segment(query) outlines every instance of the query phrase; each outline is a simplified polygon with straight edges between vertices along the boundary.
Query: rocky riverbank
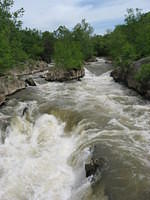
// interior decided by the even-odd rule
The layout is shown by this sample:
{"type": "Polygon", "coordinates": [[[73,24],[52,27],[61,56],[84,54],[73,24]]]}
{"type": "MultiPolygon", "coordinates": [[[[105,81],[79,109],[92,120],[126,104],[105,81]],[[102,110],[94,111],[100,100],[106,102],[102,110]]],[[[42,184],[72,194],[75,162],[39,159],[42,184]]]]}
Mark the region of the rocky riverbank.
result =
{"type": "Polygon", "coordinates": [[[0,76],[0,105],[4,103],[6,99],[7,96],[12,94],[18,91],[19,90],[26,88],[28,81],[26,80],[30,80],[31,81],[33,73],[34,74],[48,69],[48,64],[42,61],[35,61],[37,62],[30,63],[26,63],[27,66],[24,66],[24,68],[22,68],[22,70],[15,69],[11,71],[10,71],[6,74],[0,76]],[[27,75],[26,76],[26,77],[23,76],[27,75]]]}
{"type": "Polygon", "coordinates": [[[146,57],[146,58],[141,59],[133,63],[128,69],[124,70],[121,68],[119,68],[119,67],[112,71],[111,75],[117,83],[118,82],[125,84],[128,87],[135,90],[136,91],[143,96],[148,99],[150,99],[150,81],[148,81],[142,82],[137,79],[137,75],[138,73],[141,69],[143,64],[150,64],[150,57],[146,57]]]}
{"type": "Polygon", "coordinates": [[[41,75],[41,78],[43,78],[47,81],[58,81],[63,82],[61,81],[79,80],[85,75],[85,71],[84,68],[80,69],[72,69],[70,70],[60,69],[53,67],[49,67],[48,64],[42,61],[38,61],[31,63],[27,63],[25,67],[21,70],[15,69],[11,71],[10,70],[7,74],[0,76],[0,105],[2,105],[5,101],[7,96],[12,94],[18,91],[19,90],[26,88],[28,85],[32,86],[36,86],[36,85],[32,77],[33,77],[33,74],[40,72],[47,71],[48,69],[48,73],[46,73],[43,75],[41,75]]]}

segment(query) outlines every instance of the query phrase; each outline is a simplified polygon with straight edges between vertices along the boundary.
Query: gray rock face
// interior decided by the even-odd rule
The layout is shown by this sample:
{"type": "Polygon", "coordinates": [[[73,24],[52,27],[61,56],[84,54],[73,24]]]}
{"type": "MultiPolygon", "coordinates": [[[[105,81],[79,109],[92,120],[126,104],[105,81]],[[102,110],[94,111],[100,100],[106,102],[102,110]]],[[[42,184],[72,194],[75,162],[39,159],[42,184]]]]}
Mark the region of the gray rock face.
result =
{"type": "Polygon", "coordinates": [[[60,82],[72,80],[77,79],[75,80],[80,80],[80,78],[81,78],[85,75],[85,71],[82,67],[82,69],[74,69],[70,70],[60,69],[54,67],[50,69],[45,78],[45,80],[50,81],[60,81],[60,82]]]}
{"type": "Polygon", "coordinates": [[[9,72],[10,74],[18,76],[28,75],[33,74],[44,71],[44,70],[48,69],[48,64],[46,62],[42,61],[35,61],[31,62],[26,62],[23,67],[23,70],[22,67],[14,69],[14,68],[9,72]]]}
{"type": "Polygon", "coordinates": [[[146,58],[141,59],[135,62],[130,66],[128,70],[124,71],[120,69],[122,68],[116,68],[116,69],[112,71],[111,75],[114,79],[117,82],[121,82],[128,86],[129,88],[133,89],[139,93],[143,96],[149,99],[150,99],[150,82],[144,83],[139,82],[136,78],[136,75],[141,68],[142,65],[150,63],[150,57],[146,57],[146,58]]]}
{"type": "Polygon", "coordinates": [[[25,88],[25,82],[19,79],[18,78],[18,77],[11,75],[7,76],[0,77],[0,103],[1,105],[4,101],[6,96],[12,94],[21,89],[25,88]]]}
{"type": "Polygon", "coordinates": [[[26,87],[26,83],[31,86],[35,86],[36,85],[32,78],[26,78],[25,81],[22,77],[25,75],[30,74],[28,75],[33,74],[42,71],[47,70],[48,66],[48,64],[42,61],[35,61],[37,62],[33,62],[33,66],[30,62],[29,66],[28,63],[26,63],[23,70],[18,69],[14,69],[10,71],[9,72],[9,73],[5,75],[1,75],[0,78],[0,106],[5,100],[7,95],[10,95],[18,91],[19,90],[23,89],[26,87]]]}
{"type": "Polygon", "coordinates": [[[0,96],[0,105],[4,103],[5,101],[5,96],[1,95],[0,96]]]}

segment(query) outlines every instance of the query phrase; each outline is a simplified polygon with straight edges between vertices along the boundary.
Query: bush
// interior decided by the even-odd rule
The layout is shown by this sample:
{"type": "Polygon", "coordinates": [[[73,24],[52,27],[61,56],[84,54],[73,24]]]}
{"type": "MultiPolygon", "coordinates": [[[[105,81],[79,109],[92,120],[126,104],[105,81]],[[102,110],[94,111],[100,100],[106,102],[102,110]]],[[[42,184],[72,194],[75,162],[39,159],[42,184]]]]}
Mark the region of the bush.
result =
{"type": "Polygon", "coordinates": [[[146,64],[143,64],[141,68],[137,73],[136,76],[136,80],[137,80],[142,83],[147,82],[150,80],[150,63],[146,64]]]}
{"type": "Polygon", "coordinates": [[[76,42],[72,41],[61,40],[57,42],[56,41],[54,52],[54,62],[55,60],[56,67],[67,69],[80,69],[82,67],[83,61],[83,56],[80,49],[80,45],[76,42]]]}

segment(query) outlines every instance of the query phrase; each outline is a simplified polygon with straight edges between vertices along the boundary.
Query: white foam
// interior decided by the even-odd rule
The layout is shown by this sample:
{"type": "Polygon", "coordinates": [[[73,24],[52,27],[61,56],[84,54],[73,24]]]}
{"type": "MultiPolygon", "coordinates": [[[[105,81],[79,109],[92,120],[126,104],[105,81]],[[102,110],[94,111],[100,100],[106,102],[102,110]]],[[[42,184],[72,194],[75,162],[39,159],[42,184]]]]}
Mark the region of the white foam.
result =
{"type": "Polygon", "coordinates": [[[64,123],[59,122],[54,116],[45,114],[36,120],[35,124],[31,124],[24,119],[17,117],[13,120],[9,129],[9,136],[6,140],[5,144],[0,146],[0,171],[3,172],[0,179],[0,200],[24,200],[28,199],[33,200],[66,200],[70,197],[72,188],[74,181],[74,174],[72,169],[67,162],[74,147],[73,138],[64,137],[64,123]]]}

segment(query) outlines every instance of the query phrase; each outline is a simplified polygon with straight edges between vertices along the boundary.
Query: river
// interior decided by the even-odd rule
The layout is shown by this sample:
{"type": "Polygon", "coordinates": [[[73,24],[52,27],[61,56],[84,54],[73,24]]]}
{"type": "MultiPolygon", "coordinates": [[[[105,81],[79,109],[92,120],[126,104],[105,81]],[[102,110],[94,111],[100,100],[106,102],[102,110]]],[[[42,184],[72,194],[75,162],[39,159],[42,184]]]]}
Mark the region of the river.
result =
{"type": "Polygon", "coordinates": [[[82,81],[75,81],[63,83],[50,82],[46,82],[36,76],[34,78],[37,83],[37,87],[29,87],[11,96],[6,104],[0,108],[0,200],[150,200],[150,103],[142,98],[134,92],[119,84],[114,82],[110,75],[111,67],[106,64],[104,59],[98,59],[98,62],[90,64],[86,66],[86,74],[82,81]],[[85,164],[89,161],[91,154],[91,147],[96,144],[98,145],[97,153],[108,160],[108,167],[104,172],[100,180],[94,184],[91,184],[90,178],[86,178],[85,171],[85,164]],[[22,112],[26,109],[26,112],[22,112]]]}

